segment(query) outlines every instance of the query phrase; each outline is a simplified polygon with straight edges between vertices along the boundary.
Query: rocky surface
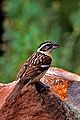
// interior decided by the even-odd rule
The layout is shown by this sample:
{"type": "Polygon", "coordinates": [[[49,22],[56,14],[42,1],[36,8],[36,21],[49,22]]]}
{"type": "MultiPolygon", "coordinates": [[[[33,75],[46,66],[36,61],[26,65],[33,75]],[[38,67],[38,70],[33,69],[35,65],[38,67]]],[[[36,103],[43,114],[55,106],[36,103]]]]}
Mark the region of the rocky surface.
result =
{"type": "MultiPolygon", "coordinates": [[[[72,120],[80,120],[79,105],[80,107],[80,95],[79,97],[80,91],[80,84],[79,79],[76,83],[77,79],[75,82],[73,82],[71,77],[71,80],[64,79],[59,77],[54,76],[53,73],[57,71],[60,71],[58,75],[63,75],[61,74],[67,72],[67,71],[59,69],[58,68],[54,70],[53,68],[50,68],[48,72],[46,74],[41,80],[41,81],[49,86],[49,88],[44,90],[39,94],[36,90],[35,86],[33,85],[26,86],[22,89],[20,93],[16,98],[14,102],[12,103],[5,101],[5,100],[12,90],[17,82],[18,81],[11,82],[13,83],[5,84],[0,84],[0,120],[67,120],[65,119],[72,120]],[[76,87],[76,91],[75,89],[76,87]]],[[[70,74],[67,74],[69,79],[69,75],[72,73],[68,72],[70,74]]],[[[80,79],[78,75],[74,74],[78,78],[80,79]]],[[[61,77],[63,77],[65,78],[65,75],[61,77]]]]}

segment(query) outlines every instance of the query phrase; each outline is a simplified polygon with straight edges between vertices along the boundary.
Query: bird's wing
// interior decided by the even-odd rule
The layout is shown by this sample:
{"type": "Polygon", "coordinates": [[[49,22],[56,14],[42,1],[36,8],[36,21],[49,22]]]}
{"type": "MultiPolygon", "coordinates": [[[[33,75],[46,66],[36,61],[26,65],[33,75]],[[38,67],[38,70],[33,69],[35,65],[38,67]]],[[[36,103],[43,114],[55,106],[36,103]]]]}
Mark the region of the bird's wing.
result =
{"type": "Polygon", "coordinates": [[[25,73],[26,70],[27,72],[27,70],[30,66],[30,65],[34,63],[32,63],[36,57],[36,53],[34,53],[22,66],[19,71],[16,77],[16,80],[18,80],[22,78],[25,73]]]}
{"type": "Polygon", "coordinates": [[[33,79],[37,76],[45,71],[47,71],[50,66],[51,62],[51,58],[48,56],[41,53],[36,53],[36,55],[34,55],[34,57],[30,59],[28,63],[29,63],[29,65],[23,74],[21,78],[21,80],[33,79]]]}
{"type": "Polygon", "coordinates": [[[47,56],[40,53],[41,54],[37,53],[35,54],[29,59],[27,63],[24,64],[21,68],[17,76],[17,80],[19,80],[17,84],[15,86],[11,93],[6,100],[12,102],[14,101],[16,97],[19,93],[20,91],[24,86],[25,85],[29,83],[34,82],[33,79],[34,81],[34,77],[36,81],[38,79],[36,78],[37,76],[42,74],[41,78],[45,73],[45,71],[47,71],[50,66],[51,62],[51,58],[47,56]]]}
{"type": "Polygon", "coordinates": [[[25,62],[20,69],[16,77],[16,80],[21,79],[23,75],[29,66],[29,63],[27,62],[25,62]]]}
{"type": "Polygon", "coordinates": [[[18,80],[19,79],[23,80],[32,79],[46,70],[50,67],[51,62],[51,58],[48,56],[41,53],[34,53],[28,60],[21,68],[20,71],[19,71],[16,79],[18,80]]]}

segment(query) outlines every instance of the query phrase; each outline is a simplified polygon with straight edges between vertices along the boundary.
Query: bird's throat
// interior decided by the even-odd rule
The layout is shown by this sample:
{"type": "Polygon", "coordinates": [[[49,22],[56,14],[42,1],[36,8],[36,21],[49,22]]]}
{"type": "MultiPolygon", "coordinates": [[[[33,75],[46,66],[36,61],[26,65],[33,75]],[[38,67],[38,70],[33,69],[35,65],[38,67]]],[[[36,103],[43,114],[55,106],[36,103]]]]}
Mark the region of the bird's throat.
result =
{"type": "Polygon", "coordinates": [[[46,52],[40,51],[39,52],[52,58],[51,53],[50,52],[46,52]]]}

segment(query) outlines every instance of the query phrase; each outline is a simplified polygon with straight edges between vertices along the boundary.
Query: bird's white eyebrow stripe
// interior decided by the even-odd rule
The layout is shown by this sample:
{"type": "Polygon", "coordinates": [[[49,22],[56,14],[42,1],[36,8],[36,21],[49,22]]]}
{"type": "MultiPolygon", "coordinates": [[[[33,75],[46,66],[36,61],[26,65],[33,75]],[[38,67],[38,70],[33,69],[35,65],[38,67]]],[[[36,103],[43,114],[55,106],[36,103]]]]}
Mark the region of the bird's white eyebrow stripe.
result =
{"type": "Polygon", "coordinates": [[[43,44],[40,48],[38,48],[37,52],[39,52],[41,48],[48,44],[49,43],[47,43],[43,44]]]}
{"type": "Polygon", "coordinates": [[[42,68],[49,67],[51,65],[41,65],[42,68]]]}

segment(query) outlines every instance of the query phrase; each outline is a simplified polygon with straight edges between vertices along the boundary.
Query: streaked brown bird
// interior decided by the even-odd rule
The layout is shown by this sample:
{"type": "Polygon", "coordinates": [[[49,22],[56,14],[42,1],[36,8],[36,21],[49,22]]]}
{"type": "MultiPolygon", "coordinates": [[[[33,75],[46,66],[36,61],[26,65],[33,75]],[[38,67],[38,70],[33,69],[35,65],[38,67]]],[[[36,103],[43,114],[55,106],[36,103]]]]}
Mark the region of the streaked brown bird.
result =
{"type": "Polygon", "coordinates": [[[59,45],[51,41],[46,41],[41,44],[39,46],[36,52],[25,62],[19,71],[17,75],[16,80],[18,80],[18,81],[14,88],[10,94],[7,98],[6,100],[10,100],[11,101],[15,100],[16,97],[19,93],[22,88],[26,85],[28,85],[34,83],[36,86],[36,88],[40,87],[40,89],[46,88],[45,87],[45,86],[40,80],[44,75],[50,66],[51,64],[52,59],[51,54],[51,52],[55,49],[59,47],[59,45]]]}

